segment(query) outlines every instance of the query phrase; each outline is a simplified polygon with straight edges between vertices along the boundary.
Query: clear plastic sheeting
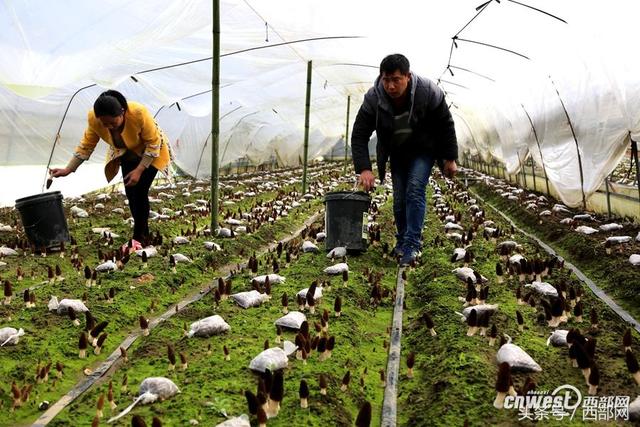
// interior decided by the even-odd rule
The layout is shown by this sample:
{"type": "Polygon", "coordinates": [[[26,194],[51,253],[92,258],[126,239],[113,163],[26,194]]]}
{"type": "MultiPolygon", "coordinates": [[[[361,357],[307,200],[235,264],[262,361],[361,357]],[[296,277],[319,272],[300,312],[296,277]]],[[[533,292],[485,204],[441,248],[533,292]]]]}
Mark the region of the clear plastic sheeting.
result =
{"type": "MultiPolygon", "coordinates": [[[[413,71],[437,81],[446,94],[456,125],[461,155],[479,155],[486,161],[502,161],[510,174],[517,173],[529,159],[544,167],[550,183],[566,205],[579,206],[595,192],[625,154],[631,139],[640,140],[640,90],[635,29],[640,3],[627,1],[564,0],[491,1],[476,11],[482,2],[466,0],[452,2],[412,1],[404,5],[402,19],[394,19],[386,1],[369,1],[221,0],[220,124],[219,155],[220,167],[241,163],[290,166],[302,163],[303,151],[307,60],[313,61],[308,159],[335,156],[336,142],[345,140],[347,96],[351,96],[350,130],[365,92],[378,74],[377,66],[385,55],[400,51],[410,59],[413,71]]],[[[0,3],[0,48],[0,166],[42,166],[42,171],[12,199],[39,191],[54,143],[52,166],[65,165],[85,129],[87,113],[99,93],[110,87],[147,106],[169,137],[175,165],[190,175],[205,179],[211,175],[211,108],[212,2],[207,0],[108,0],[95,7],[78,0],[57,3],[38,1],[0,3]]],[[[89,176],[74,175],[58,186],[66,195],[82,181],[100,187],[106,184],[98,167],[89,176]]],[[[105,144],[101,144],[89,161],[97,165],[104,160],[105,144]]],[[[12,204],[3,197],[1,204],[12,204]]]]}

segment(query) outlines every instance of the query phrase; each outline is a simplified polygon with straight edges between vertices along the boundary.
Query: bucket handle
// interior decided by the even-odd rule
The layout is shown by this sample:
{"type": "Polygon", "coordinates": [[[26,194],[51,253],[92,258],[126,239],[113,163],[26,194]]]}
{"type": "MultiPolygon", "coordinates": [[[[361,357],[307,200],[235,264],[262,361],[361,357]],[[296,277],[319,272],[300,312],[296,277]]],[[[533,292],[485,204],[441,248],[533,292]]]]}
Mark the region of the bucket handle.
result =
{"type": "Polygon", "coordinates": [[[346,193],[343,195],[343,199],[345,199],[354,194],[357,192],[358,192],[358,179],[359,175],[356,175],[355,178],[354,184],[351,192],[346,193]]]}

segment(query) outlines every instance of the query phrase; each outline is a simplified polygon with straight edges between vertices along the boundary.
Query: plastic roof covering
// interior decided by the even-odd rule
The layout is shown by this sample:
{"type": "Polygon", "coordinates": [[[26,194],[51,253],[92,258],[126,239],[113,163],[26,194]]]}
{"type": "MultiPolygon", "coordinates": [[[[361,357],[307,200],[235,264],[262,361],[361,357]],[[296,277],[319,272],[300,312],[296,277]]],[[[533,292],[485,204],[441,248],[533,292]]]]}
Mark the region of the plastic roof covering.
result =
{"type": "MultiPolygon", "coordinates": [[[[306,60],[313,60],[309,158],[328,153],[345,132],[346,97],[351,94],[351,123],[382,59],[387,53],[402,52],[410,58],[413,71],[441,82],[453,112],[461,151],[503,161],[510,173],[517,172],[527,156],[544,165],[551,183],[569,206],[581,205],[583,190],[587,198],[621,159],[631,138],[640,138],[640,90],[634,28],[640,5],[634,1],[530,0],[523,2],[566,20],[567,24],[509,0],[491,1],[466,28],[482,1],[409,1],[397,4],[380,1],[221,0],[221,46],[220,153],[221,167],[243,158],[257,164],[274,159],[285,165],[299,164],[303,151],[306,60]],[[356,35],[360,37],[322,40],[236,53],[242,50],[302,39],[356,35]],[[576,144],[560,101],[564,103],[577,138],[583,169],[583,187],[580,177],[576,144]],[[526,55],[529,59],[462,39],[491,44],[526,55]],[[457,48],[451,46],[451,37],[458,34],[457,48]],[[527,115],[533,120],[537,142],[527,115]]],[[[146,104],[170,138],[175,163],[188,173],[202,177],[210,176],[211,60],[212,44],[212,2],[197,0],[111,0],[98,3],[77,0],[59,1],[0,2],[0,165],[46,165],[67,104],[72,100],[53,155],[53,165],[66,164],[86,125],[86,114],[98,94],[106,88],[120,89],[128,98],[146,104]],[[192,64],[141,73],[148,70],[196,60],[192,64]],[[96,84],[74,96],[80,88],[96,84]]],[[[39,192],[46,171],[41,176],[31,173],[13,198],[39,192]]],[[[105,144],[101,144],[89,163],[103,163],[105,144]]],[[[86,187],[87,175],[75,174],[64,182],[69,189],[81,178],[86,187]]],[[[96,167],[95,188],[105,184],[96,167]]]]}

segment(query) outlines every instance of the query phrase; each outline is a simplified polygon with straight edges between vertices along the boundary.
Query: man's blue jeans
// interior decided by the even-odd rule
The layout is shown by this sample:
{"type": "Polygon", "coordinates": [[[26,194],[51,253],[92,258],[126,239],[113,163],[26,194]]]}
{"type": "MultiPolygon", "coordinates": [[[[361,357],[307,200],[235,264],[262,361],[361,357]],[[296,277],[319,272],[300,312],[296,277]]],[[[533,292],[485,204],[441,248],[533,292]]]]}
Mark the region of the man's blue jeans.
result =
{"type": "Polygon", "coordinates": [[[434,162],[430,156],[421,155],[405,161],[391,162],[391,170],[393,189],[393,207],[397,231],[396,238],[396,246],[403,249],[405,253],[421,249],[421,234],[426,212],[426,189],[434,162]]]}

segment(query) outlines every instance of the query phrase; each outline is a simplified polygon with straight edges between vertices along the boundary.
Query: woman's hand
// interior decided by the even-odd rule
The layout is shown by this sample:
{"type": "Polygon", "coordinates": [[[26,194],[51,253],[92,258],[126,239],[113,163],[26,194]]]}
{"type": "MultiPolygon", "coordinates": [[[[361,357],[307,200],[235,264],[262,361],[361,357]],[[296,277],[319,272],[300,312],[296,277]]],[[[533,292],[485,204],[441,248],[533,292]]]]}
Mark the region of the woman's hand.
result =
{"type": "Polygon", "coordinates": [[[67,168],[52,168],[54,169],[49,169],[49,174],[51,178],[63,177],[68,175],[73,172],[71,169],[67,168]]]}
{"type": "Polygon", "coordinates": [[[124,177],[124,183],[126,187],[134,186],[138,183],[144,170],[144,167],[138,166],[124,177]]]}

